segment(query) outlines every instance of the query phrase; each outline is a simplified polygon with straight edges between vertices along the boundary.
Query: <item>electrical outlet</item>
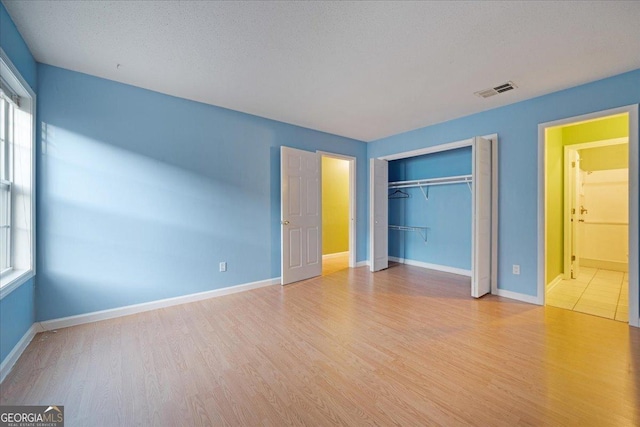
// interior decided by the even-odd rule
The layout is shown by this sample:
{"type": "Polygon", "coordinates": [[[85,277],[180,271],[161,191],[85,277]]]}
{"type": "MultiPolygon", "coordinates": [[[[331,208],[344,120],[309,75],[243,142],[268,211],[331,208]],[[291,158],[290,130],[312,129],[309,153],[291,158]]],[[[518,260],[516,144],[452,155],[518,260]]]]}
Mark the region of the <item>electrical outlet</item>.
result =
{"type": "Polygon", "coordinates": [[[520,265],[518,265],[514,264],[512,268],[512,273],[515,275],[519,275],[520,273],[520,265]]]}
{"type": "Polygon", "coordinates": [[[219,271],[222,272],[226,272],[227,270],[227,263],[225,262],[220,262],[219,267],[219,271]]]}

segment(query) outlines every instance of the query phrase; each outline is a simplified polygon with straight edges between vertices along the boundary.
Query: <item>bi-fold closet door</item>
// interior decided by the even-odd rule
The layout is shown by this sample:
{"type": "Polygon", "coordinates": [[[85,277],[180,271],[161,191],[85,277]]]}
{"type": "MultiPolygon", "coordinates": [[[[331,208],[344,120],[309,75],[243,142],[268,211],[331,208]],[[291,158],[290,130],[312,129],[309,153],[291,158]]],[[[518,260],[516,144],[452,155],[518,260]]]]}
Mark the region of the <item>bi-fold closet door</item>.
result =
{"type": "Polygon", "coordinates": [[[370,164],[371,189],[370,206],[370,234],[371,238],[370,253],[370,270],[373,272],[388,268],[388,200],[387,196],[388,192],[388,161],[379,159],[371,159],[370,164]]]}
{"type": "MultiPolygon", "coordinates": [[[[479,137],[474,137],[470,144],[472,148],[472,204],[471,284],[471,295],[477,298],[491,292],[492,250],[492,178],[493,174],[492,163],[492,141],[479,137]]],[[[370,269],[373,272],[388,268],[388,161],[381,159],[371,159],[370,168],[371,183],[370,188],[370,269]]]]}
{"type": "Polygon", "coordinates": [[[472,232],[472,275],[471,294],[475,299],[491,292],[492,220],[492,162],[491,141],[476,136],[473,141],[472,150],[472,232]]]}

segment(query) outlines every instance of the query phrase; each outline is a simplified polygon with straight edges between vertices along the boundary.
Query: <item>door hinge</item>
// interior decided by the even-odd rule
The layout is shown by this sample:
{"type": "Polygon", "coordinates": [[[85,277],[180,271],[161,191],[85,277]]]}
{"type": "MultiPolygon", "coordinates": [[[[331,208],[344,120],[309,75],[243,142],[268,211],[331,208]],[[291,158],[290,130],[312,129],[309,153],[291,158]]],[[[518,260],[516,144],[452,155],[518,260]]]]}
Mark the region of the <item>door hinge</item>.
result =
{"type": "Polygon", "coordinates": [[[576,256],[574,255],[571,256],[571,261],[575,261],[576,260],[576,256]]]}
{"type": "Polygon", "coordinates": [[[574,168],[575,168],[575,161],[572,161],[571,163],[571,167],[574,168]]]}
{"type": "Polygon", "coordinates": [[[572,208],[571,210],[571,214],[575,214],[575,208],[572,208]]]}

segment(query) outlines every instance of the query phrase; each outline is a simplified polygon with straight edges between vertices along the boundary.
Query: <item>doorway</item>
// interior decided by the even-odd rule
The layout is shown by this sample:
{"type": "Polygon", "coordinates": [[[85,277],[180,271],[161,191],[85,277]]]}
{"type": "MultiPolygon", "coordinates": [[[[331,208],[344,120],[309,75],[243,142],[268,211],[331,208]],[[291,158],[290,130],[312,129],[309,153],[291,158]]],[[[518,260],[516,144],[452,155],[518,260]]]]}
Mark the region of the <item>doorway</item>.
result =
{"type": "MultiPolygon", "coordinates": [[[[345,161],[348,169],[348,179],[340,185],[348,185],[348,249],[347,253],[348,267],[352,268],[356,266],[356,157],[318,151],[314,152],[283,146],[280,148],[281,198],[281,284],[285,285],[321,275],[323,267],[323,232],[322,161],[323,157],[345,161]]],[[[335,228],[328,233],[336,232],[335,228]]]]}
{"type": "Polygon", "coordinates": [[[543,140],[541,157],[544,161],[543,175],[544,209],[543,215],[544,229],[544,250],[540,261],[544,264],[543,288],[538,290],[544,304],[638,325],[637,248],[638,237],[637,230],[637,108],[630,107],[539,125],[543,140]]]}
{"type": "Polygon", "coordinates": [[[326,275],[349,268],[349,252],[350,202],[350,161],[329,155],[321,155],[322,181],[322,274],[326,275]]]}

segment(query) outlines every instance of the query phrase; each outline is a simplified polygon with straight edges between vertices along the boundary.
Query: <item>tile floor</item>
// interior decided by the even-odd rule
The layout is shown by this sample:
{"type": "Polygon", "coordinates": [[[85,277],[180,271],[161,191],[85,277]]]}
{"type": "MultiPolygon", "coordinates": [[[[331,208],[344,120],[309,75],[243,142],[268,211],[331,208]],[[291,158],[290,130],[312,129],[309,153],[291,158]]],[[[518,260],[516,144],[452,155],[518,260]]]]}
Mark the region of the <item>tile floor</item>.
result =
{"type": "Polygon", "coordinates": [[[564,280],[547,290],[546,303],[549,305],[625,322],[628,322],[628,274],[623,272],[592,268],[581,267],[578,279],[564,280]]]}

